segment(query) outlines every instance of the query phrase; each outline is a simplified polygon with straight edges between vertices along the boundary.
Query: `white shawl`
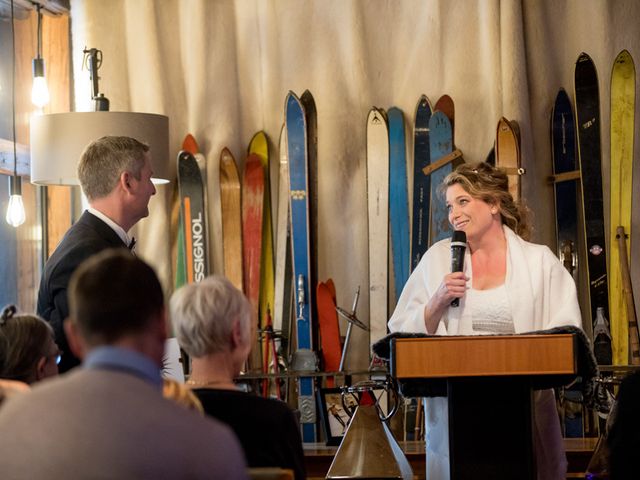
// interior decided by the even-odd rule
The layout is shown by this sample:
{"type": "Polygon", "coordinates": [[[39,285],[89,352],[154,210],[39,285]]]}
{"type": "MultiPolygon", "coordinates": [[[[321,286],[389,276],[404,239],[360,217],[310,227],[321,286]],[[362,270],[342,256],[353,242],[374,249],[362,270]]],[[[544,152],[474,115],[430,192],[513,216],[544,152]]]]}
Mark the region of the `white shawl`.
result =
{"type": "MultiPolygon", "coordinates": [[[[504,229],[507,240],[507,268],[505,284],[514,322],[515,333],[546,329],[564,325],[581,326],[581,318],[574,280],[547,246],[526,242],[505,225],[504,229]]],[[[450,239],[445,239],[433,245],[425,254],[405,285],[395,310],[388,324],[390,331],[417,332],[426,333],[424,318],[424,308],[441,283],[445,275],[450,272],[451,257],[450,248],[450,239]]],[[[443,335],[474,334],[469,316],[465,314],[465,297],[461,297],[459,308],[447,308],[437,328],[436,334],[443,335]]],[[[472,273],[470,253],[467,248],[464,270],[466,275],[472,280],[472,273]]]]}

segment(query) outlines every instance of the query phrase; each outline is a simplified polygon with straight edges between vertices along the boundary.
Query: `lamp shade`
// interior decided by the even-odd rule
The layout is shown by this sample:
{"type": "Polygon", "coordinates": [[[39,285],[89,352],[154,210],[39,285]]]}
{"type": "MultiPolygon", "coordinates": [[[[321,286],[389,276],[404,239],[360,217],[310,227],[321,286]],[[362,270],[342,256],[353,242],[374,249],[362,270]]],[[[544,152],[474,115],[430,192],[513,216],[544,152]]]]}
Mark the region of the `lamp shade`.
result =
{"type": "Polygon", "coordinates": [[[48,114],[32,117],[30,128],[31,162],[31,182],[40,185],[78,185],[77,168],[81,153],[90,142],[104,136],[128,136],[149,144],[154,175],[152,179],[156,184],[167,183],[171,177],[169,157],[169,136],[168,117],[162,115],[142,113],[101,111],[99,112],[79,112],[48,114]]]}

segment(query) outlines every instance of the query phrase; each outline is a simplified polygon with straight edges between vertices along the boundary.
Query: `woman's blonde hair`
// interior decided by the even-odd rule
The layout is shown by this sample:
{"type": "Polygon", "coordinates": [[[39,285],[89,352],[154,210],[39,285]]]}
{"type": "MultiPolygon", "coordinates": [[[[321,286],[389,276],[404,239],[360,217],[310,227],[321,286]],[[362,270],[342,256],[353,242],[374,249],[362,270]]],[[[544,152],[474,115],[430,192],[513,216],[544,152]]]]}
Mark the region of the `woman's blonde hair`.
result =
{"type": "Polygon", "coordinates": [[[447,175],[440,186],[440,192],[443,196],[448,188],[457,183],[472,197],[498,207],[500,212],[502,223],[526,240],[530,239],[531,231],[529,220],[530,213],[528,208],[514,200],[508,189],[508,176],[504,170],[493,166],[485,162],[481,162],[477,164],[461,164],[451,173],[447,175]]]}
{"type": "Polygon", "coordinates": [[[204,410],[200,401],[192,391],[184,385],[173,379],[167,378],[163,378],[163,397],[170,400],[187,409],[197,411],[203,414],[204,410]]]}

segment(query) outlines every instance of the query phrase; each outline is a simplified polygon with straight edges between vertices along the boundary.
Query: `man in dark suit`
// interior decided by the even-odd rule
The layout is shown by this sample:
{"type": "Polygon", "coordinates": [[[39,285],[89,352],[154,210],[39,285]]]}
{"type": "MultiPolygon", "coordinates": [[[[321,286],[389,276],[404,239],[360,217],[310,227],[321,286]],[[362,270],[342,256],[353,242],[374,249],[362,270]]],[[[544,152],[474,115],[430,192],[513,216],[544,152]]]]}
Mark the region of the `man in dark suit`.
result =
{"type": "Polygon", "coordinates": [[[213,478],[246,479],[247,473],[243,452],[237,439],[227,426],[162,397],[161,368],[167,329],[163,291],[151,266],[122,249],[109,249],[94,256],[80,265],[72,277],[69,287],[70,315],[65,327],[70,346],[83,361],[82,367],[55,379],[41,382],[30,392],[15,396],[5,402],[0,409],[0,476],[4,479],[74,478],[205,479],[213,478]]]}
{"type": "Polygon", "coordinates": [[[82,261],[105,249],[132,246],[132,240],[128,234],[129,229],[148,214],[148,201],[156,191],[152,183],[151,154],[147,145],[129,137],[106,136],[88,145],[81,156],[78,167],[78,178],[90,207],[68,231],[47,262],[40,283],[37,306],[37,313],[51,324],[54,329],[56,341],[63,353],[58,369],[62,373],[78,365],[79,361],[70,351],[62,324],[69,314],[67,295],[67,287],[72,274],[82,261]]]}

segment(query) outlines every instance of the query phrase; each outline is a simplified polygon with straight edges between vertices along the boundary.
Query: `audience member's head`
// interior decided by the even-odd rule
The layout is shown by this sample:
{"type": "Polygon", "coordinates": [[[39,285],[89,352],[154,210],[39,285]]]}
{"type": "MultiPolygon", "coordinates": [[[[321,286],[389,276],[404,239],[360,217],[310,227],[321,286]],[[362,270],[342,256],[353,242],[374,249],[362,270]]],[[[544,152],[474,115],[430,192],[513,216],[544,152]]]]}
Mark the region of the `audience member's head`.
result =
{"type": "Polygon", "coordinates": [[[122,249],[108,249],[94,256],[82,263],[72,276],[69,288],[70,318],[65,324],[71,347],[82,359],[85,352],[99,346],[110,345],[133,349],[145,354],[161,366],[166,336],[164,297],[160,283],[153,269],[143,261],[122,249]]]}
{"type": "Polygon", "coordinates": [[[50,376],[58,374],[57,362],[59,361],[60,352],[54,340],[53,331],[49,324],[37,316],[25,314],[16,314],[16,307],[11,305],[4,308],[0,316],[0,378],[19,381],[30,384],[50,376]]]}
{"type": "Polygon", "coordinates": [[[170,302],[170,308],[173,327],[180,346],[193,358],[200,358],[216,354],[229,355],[238,371],[244,363],[251,348],[252,331],[251,322],[251,306],[244,294],[234,287],[224,276],[212,275],[199,282],[183,286],[174,293],[170,302]]]}
{"type": "Polygon", "coordinates": [[[202,404],[192,391],[183,384],[173,379],[167,378],[163,378],[163,395],[164,397],[173,401],[179,405],[189,410],[194,410],[204,415],[204,412],[202,404]]]}

